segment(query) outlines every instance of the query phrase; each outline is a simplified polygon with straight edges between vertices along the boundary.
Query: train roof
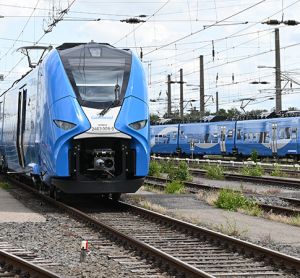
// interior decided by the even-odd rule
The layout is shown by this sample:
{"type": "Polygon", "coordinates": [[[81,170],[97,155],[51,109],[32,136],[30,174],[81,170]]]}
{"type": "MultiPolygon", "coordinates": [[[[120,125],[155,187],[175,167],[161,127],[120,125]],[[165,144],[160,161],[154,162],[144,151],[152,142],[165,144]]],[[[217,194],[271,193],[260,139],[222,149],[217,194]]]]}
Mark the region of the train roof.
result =
{"type": "MultiPolygon", "coordinates": [[[[55,48],[58,50],[64,50],[78,46],[82,45],[86,45],[88,43],[63,43],[63,44],[55,48]]],[[[107,43],[96,43],[98,44],[112,47],[114,48],[115,47],[107,43]]],[[[94,43],[93,40],[92,43],[94,43]]]]}

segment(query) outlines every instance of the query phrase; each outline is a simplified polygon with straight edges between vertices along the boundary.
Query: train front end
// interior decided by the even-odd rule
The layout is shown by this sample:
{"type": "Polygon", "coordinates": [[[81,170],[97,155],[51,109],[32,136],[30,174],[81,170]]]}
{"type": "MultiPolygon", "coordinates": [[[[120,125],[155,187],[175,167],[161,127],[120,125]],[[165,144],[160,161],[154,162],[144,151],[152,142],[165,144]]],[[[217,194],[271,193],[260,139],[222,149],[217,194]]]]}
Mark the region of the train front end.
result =
{"type": "Polygon", "coordinates": [[[142,185],[144,176],[148,174],[150,152],[149,147],[149,118],[147,89],[144,72],[141,64],[137,57],[128,50],[121,50],[105,44],[92,43],[85,44],[65,44],[59,47],[58,51],[64,71],[65,78],[73,92],[66,97],[56,97],[60,100],[54,102],[53,115],[53,122],[60,135],[55,137],[53,148],[54,159],[53,168],[54,173],[51,179],[51,184],[60,190],[67,193],[115,193],[134,192],[142,185]]]}

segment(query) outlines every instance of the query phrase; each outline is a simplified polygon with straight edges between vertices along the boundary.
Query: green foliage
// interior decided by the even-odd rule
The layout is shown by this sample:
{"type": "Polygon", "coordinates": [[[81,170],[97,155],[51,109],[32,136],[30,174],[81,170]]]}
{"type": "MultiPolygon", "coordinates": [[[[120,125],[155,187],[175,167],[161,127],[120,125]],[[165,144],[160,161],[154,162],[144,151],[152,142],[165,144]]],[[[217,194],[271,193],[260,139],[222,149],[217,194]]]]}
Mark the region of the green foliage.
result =
{"type": "Polygon", "coordinates": [[[177,180],[178,181],[187,181],[191,179],[191,176],[190,176],[187,163],[183,161],[180,161],[178,165],[174,164],[168,166],[170,166],[168,172],[168,178],[173,181],[177,180]]]}
{"type": "Polygon", "coordinates": [[[161,171],[164,173],[167,173],[168,174],[170,170],[171,169],[175,167],[174,161],[170,160],[166,160],[168,161],[163,161],[160,163],[161,167],[161,171]]]}
{"type": "Polygon", "coordinates": [[[185,192],[185,188],[183,183],[182,182],[177,180],[174,180],[166,184],[165,191],[166,193],[171,194],[180,194],[185,192]]]}
{"type": "Polygon", "coordinates": [[[241,169],[241,173],[244,175],[249,176],[254,176],[259,177],[263,175],[264,173],[264,171],[262,167],[258,165],[257,165],[253,167],[251,166],[246,166],[241,169]]]}
{"type": "Polygon", "coordinates": [[[234,192],[233,190],[227,189],[221,189],[220,192],[215,204],[218,208],[220,208],[232,211],[237,211],[238,209],[251,210],[256,206],[255,202],[252,201],[246,198],[242,193],[238,192],[234,192]]]}
{"type": "Polygon", "coordinates": [[[0,188],[7,190],[10,189],[10,184],[6,182],[0,182],[0,188]]]}
{"type": "Polygon", "coordinates": [[[251,156],[251,160],[256,163],[258,159],[258,153],[256,149],[254,149],[253,151],[252,149],[251,156]]]}
{"type": "Polygon", "coordinates": [[[159,177],[161,173],[161,167],[159,163],[157,161],[153,160],[151,162],[150,160],[149,172],[149,176],[159,177]]]}
{"type": "Polygon", "coordinates": [[[282,171],[282,170],[279,165],[276,165],[273,170],[270,174],[271,176],[282,177],[287,177],[287,174],[283,172],[282,171]]]}
{"type": "Polygon", "coordinates": [[[207,172],[206,171],[206,176],[211,179],[221,180],[224,179],[224,168],[222,166],[218,165],[208,165],[204,166],[204,168],[207,172]]]}

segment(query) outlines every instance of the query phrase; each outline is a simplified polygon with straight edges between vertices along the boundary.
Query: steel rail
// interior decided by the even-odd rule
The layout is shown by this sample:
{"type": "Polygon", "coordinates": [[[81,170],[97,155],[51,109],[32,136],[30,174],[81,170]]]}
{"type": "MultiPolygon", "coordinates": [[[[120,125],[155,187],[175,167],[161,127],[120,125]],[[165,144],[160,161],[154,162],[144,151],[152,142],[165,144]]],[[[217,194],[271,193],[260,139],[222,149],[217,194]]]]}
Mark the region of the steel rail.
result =
{"type": "Polygon", "coordinates": [[[248,242],[210,230],[206,228],[197,226],[162,214],[144,209],[133,205],[122,202],[118,202],[124,206],[133,209],[142,213],[150,215],[159,219],[163,219],[164,223],[168,222],[170,225],[176,223],[177,226],[184,230],[188,230],[194,234],[198,234],[201,236],[206,235],[204,236],[210,237],[212,241],[218,240],[222,245],[229,246],[233,249],[239,250],[243,249],[245,254],[253,254],[253,252],[256,252],[255,256],[260,256],[263,258],[267,257],[279,266],[283,265],[289,269],[293,269],[300,273],[300,259],[279,252],[248,242]]]}
{"type": "Polygon", "coordinates": [[[147,254],[148,257],[151,257],[159,263],[163,262],[163,264],[168,266],[168,268],[175,269],[176,271],[184,273],[188,277],[197,277],[212,278],[214,277],[190,265],[185,263],[174,257],[162,251],[147,244],[125,234],[109,226],[104,223],[89,216],[81,211],[77,209],[60,202],[53,199],[48,196],[41,194],[31,187],[22,183],[23,182],[12,180],[19,185],[37,195],[49,203],[69,213],[74,216],[74,217],[83,221],[93,228],[100,229],[108,233],[117,241],[122,242],[125,246],[130,247],[135,250],[142,250],[142,252],[147,254]]]}
{"type": "MultiPolygon", "coordinates": [[[[271,184],[277,186],[287,186],[292,187],[298,189],[300,189],[300,181],[299,179],[287,178],[282,178],[270,176],[254,177],[256,176],[247,176],[240,174],[228,173],[224,172],[224,178],[230,180],[241,180],[251,182],[255,182],[263,184],[271,184]]],[[[207,172],[204,170],[193,169],[189,169],[189,172],[193,175],[197,175],[204,176],[207,172]]]]}
{"type": "MultiPolygon", "coordinates": [[[[257,205],[263,210],[267,212],[271,212],[279,214],[283,214],[287,216],[299,216],[300,214],[300,209],[296,208],[292,208],[273,205],[269,205],[262,203],[258,203],[257,205]]],[[[147,183],[155,187],[158,187],[164,189],[165,185],[160,183],[165,183],[171,180],[165,178],[148,176],[145,180],[145,183],[147,183]]],[[[184,182],[184,185],[191,188],[211,191],[214,190],[218,190],[222,189],[222,188],[193,182],[184,182]]],[[[294,203],[294,204],[298,205],[300,204],[300,200],[296,199],[281,197],[277,197],[288,202],[294,203]]],[[[197,191],[191,190],[188,191],[191,193],[197,193],[197,191]]],[[[238,190],[232,190],[236,192],[241,192],[238,190]]]]}
{"type": "MultiPolygon", "coordinates": [[[[201,238],[207,239],[211,242],[215,243],[219,246],[223,246],[228,248],[234,252],[238,251],[240,253],[248,255],[252,257],[263,259],[271,262],[280,268],[284,268],[300,273],[300,259],[287,255],[244,241],[204,228],[200,227],[154,212],[141,208],[121,202],[117,203],[124,208],[125,208],[137,211],[140,214],[149,215],[146,217],[156,218],[159,222],[167,223],[172,226],[176,225],[176,229],[183,230],[190,234],[197,235],[201,238]]],[[[152,246],[126,234],[121,232],[110,226],[88,215],[77,209],[60,202],[56,201],[45,195],[40,194],[35,190],[29,186],[25,186],[29,190],[36,194],[48,202],[74,216],[74,217],[83,221],[93,228],[102,230],[110,235],[110,237],[119,242],[122,242],[124,246],[143,254],[147,258],[152,259],[160,265],[166,266],[165,268],[170,269],[180,274],[183,274],[187,277],[215,277],[205,272],[192,266],[152,246]]],[[[19,182],[17,183],[24,187],[25,185],[19,182]]]]}
{"type": "Polygon", "coordinates": [[[36,265],[29,262],[19,257],[9,253],[2,250],[0,250],[0,263],[1,267],[8,268],[9,272],[13,272],[20,275],[20,277],[41,278],[58,278],[62,276],[58,276],[52,272],[36,265]]]}

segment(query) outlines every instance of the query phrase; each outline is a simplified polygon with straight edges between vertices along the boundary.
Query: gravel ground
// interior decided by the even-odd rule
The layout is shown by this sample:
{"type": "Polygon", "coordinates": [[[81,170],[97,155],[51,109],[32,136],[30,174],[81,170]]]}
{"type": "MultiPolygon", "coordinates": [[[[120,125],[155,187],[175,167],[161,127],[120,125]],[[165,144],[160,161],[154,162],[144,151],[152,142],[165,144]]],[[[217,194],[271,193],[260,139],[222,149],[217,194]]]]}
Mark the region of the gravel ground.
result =
{"type": "MultiPolygon", "coordinates": [[[[38,200],[30,194],[21,189],[12,187],[8,190],[11,194],[36,212],[41,214],[46,220],[46,222],[0,223],[0,238],[16,246],[36,253],[39,257],[48,259],[57,265],[49,269],[63,277],[89,277],[94,278],[108,277],[112,278],[127,277],[133,278],[140,277],[139,273],[135,273],[137,264],[148,264],[137,257],[131,259],[129,253],[121,247],[111,243],[105,236],[95,232],[81,223],[71,218],[66,214],[58,211],[52,207],[38,200]],[[80,262],[80,245],[82,240],[89,240],[90,244],[90,253],[88,254],[86,262],[80,262]],[[126,263],[118,263],[118,258],[122,258],[126,263]]],[[[147,269],[151,269],[150,264],[147,269]]],[[[160,277],[168,277],[163,275],[160,277]]]]}

